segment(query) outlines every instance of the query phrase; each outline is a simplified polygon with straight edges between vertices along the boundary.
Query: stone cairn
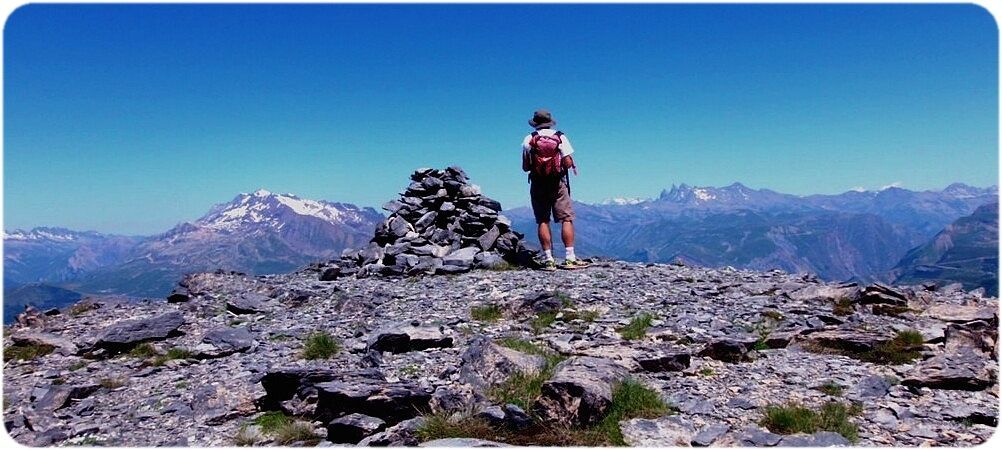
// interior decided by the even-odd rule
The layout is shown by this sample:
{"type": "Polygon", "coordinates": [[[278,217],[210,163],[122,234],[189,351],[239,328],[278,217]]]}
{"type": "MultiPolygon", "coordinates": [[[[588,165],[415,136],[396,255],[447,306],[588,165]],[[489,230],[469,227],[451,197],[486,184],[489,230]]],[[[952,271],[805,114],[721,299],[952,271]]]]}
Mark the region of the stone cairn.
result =
{"type": "Polygon", "coordinates": [[[453,166],[443,170],[424,168],[416,170],[410,177],[412,182],[398,200],[388,202],[383,207],[389,214],[388,218],[378,226],[368,246],[361,249],[348,249],[343,252],[339,263],[322,271],[320,279],[325,281],[352,274],[361,277],[376,275],[388,276],[450,274],[465,272],[475,268],[496,268],[505,264],[531,264],[533,253],[524,247],[522,234],[512,230],[510,220],[499,213],[502,208],[500,203],[482,194],[479,186],[468,183],[469,179],[461,168],[453,166]]]}

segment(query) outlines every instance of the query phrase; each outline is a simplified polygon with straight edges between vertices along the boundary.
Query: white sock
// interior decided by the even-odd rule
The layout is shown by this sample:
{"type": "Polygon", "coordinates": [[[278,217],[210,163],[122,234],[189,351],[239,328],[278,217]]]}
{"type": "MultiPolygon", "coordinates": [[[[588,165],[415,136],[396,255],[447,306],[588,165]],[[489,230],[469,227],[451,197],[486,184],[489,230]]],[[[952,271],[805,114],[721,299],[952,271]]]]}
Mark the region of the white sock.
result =
{"type": "Polygon", "coordinates": [[[551,249],[546,249],[545,251],[544,249],[545,259],[547,261],[552,261],[554,260],[551,249]]]}
{"type": "Polygon", "coordinates": [[[577,259],[576,258],[573,247],[566,247],[566,260],[570,261],[574,261],[577,259]]]}

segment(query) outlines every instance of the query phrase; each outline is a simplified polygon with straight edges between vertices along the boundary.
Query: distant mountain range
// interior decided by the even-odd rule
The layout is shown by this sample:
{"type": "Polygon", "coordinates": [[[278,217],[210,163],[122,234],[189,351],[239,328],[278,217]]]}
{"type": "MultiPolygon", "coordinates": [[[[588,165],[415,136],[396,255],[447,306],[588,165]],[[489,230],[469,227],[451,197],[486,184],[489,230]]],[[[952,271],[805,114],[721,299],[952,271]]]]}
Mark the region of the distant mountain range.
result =
{"type": "MultiPolygon", "coordinates": [[[[664,262],[680,260],[699,265],[812,272],[827,280],[894,281],[937,279],[962,281],[971,289],[997,279],[997,261],[989,258],[998,251],[997,215],[985,210],[966,220],[979,206],[998,202],[997,187],[977,188],[957,183],[939,191],[913,191],[894,187],[878,191],[851,191],[836,195],[797,196],[735,184],[724,187],[671,186],[654,199],[614,198],[600,204],[576,204],[577,252],[582,255],[598,255],[633,261],[664,262]],[[977,259],[981,271],[972,270],[973,258],[977,259]],[[985,220],[995,216],[994,229],[985,220]]],[[[179,225],[158,236],[123,236],[49,228],[4,232],[4,304],[8,313],[30,303],[38,307],[64,304],[82,293],[162,297],[184,273],[221,269],[257,274],[287,272],[317,260],[335,257],[344,249],[366,244],[383,216],[378,211],[349,204],[311,200],[259,190],[215,206],[201,219],[179,225]]],[[[530,209],[522,207],[505,212],[516,228],[534,240],[535,228],[530,209]]]]}
{"type": "MultiPolygon", "coordinates": [[[[875,191],[851,191],[835,195],[796,196],[763,189],[752,189],[739,183],[723,187],[671,186],[654,199],[609,201],[598,205],[576,203],[576,249],[578,254],[607,256],[632,261],[667,262],[678,260],[705,266],[730,266],[763,270],[775,268],[793,272],[812,272],[827,280],[891,281],[889,273],[911,249],[923,244],[958,218],[971,214],[979,206],[998,201],[998,187],[978,188],[956,183],[940,191],[913,191],[896,187],[875,191]]],[[[514,228],[530,236],[535,236],[535,223],[528,207],[505,212],[513,221],[514,228]]]]}
{"type": "Polygon", "coordinates": [[[999,203],[994,203],[978,207],[971,215],[959,218],[925,244],[910,250],[894,268],[890,275],[896,283],[915,284],[926,281],[957,282],[963,283],[966,288],[985,287],[988,295],[998,296],[999,240],[999,203]]]}

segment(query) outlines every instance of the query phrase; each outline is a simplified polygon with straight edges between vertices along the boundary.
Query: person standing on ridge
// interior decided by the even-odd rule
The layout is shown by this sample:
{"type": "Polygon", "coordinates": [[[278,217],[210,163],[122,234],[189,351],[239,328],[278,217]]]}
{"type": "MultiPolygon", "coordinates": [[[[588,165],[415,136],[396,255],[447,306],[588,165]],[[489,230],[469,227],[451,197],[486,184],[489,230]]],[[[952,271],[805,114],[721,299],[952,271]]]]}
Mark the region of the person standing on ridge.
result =
{"type": "Polygon", "coordinates": [[[548,110],[537,110],[528,124],[536,130],[526,136],[522,144],[522,170],[527,172],[530,185],[530,198],[533,211],[538,228],[538,237],[545,256],[543,263],[543,270],[553,270],[557,268],[552,252],[552,240],[549,222],[551,214],[555,222],[561,223],[561,237],[566,249],[565,259],[560,268],[575,269],[584,267],[588,265],[577,259],[574,250],[574,230],[573,223],[575,216],[570,195],[568,168],[578,174],[572,155],[574,150],[567,136],[555,129],[556,122],[548,110]]]}

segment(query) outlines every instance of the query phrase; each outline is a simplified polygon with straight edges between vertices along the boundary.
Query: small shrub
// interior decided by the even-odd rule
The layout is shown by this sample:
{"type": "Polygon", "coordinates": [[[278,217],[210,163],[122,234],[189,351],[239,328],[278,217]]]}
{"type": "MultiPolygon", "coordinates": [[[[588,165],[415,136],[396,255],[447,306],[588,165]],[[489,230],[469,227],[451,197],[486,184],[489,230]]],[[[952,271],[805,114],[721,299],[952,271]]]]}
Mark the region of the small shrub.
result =
{"type": "Polygon", "coordinates": [[[121,387],[125,385],[125,381],[121,379],[113,378],[103,378],[99,380],[98,384],[103,387],[109,389],[115,389],[121,387]]]}
{"type": "Polygon", "coordinates": [[[845,316],[849,315],[853,313],[853,304],[852,300],[846,297],[841,297],[836,299],[833,306],[833,314],[840,316],[845,316]]]}
{"type": "Polygon", "coordinates": [[[634,318],[633,318],[629,324],[617,330],[624,339],[631,340],[639,339],[645,336],[648,328],[652,325],[653,320],[653,316],[647,313],[644,313],[634,318]]]}
{"type": "Polygon", "coordinates": [[[764,337],[760,337],[753,345],[752,349],[758,351],[768,350],[769,348],[767,344],[765,343],[765,339],[764,337]]]}
{"type": "Polygon", "coordinates": [[[711,368],[708,367],[700,369],[699,374],[703,376],[711,376],[715,374],[715,371],[711,368]]]}
{"type": "Polygon", "coordinates": [[[420,367],[416,365],[412,364],[407,366],[400,369],[400,372],[405,375],[412,376],[417,375],[420,371],[420,367]]]}
{"type": "Polygon", "coordinates": [[[341,347],[339,342],[329,334],[324,332],[314,332],[308,336],[304,344],[303,357],[308,360],[317,359],[329,359],[338,353],[341,347]]]}
{"type": "Polygon", "coordinates": [[[175,388],[180,390],[181,389],[185,389],[189,387],[190,383],[186,381],[179,381],[175,383],[175,388]]]}
{"type": "Polygon", "coordinates": [[[470,315],[473,320],[484,322],[493,322],[501,319],[502,315],[501,308],[495,304],[488,304],[481,306],[474,306],[470,308],[470,315]]]}
{"type": "Polygon", "coordinates": [[[861,413],[861,407],[857,405],[846,405],[836,402],[826,402],[818,412],[795,403],[791,403],[784,406],[770,405],[765,408],[764,416],[760,423],[772,432],[785,435],[799,433],[811,434],[820,431],[829,431],[839,433],[851,442],[856,442],[858,438],[858,427],[848,419],[861,413]]]}
{"type": "Polygon", "coordinates": [[[829,381],[824,384],[818,387],[817,389],[822,392],[826,394],[834,397],[838,397],[842,395],[843,391],[843,387],[833,381],[829,381]]]}

